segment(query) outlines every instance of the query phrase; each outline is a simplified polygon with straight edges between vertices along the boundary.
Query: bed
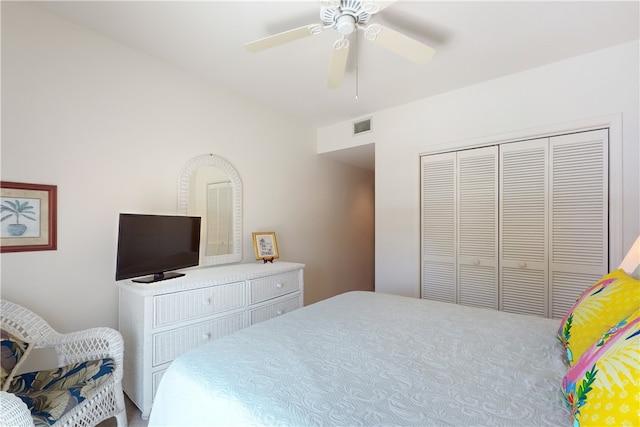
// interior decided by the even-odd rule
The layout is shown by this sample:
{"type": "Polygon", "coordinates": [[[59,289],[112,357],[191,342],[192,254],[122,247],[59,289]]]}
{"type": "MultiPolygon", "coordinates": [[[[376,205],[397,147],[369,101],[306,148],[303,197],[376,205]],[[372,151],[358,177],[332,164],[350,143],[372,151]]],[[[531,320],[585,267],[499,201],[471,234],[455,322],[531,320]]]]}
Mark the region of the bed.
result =
{"type": "Polygon", "coordinates": [[[558,320],[513,314],[491,310],[372,292],[348,292],[242,330],[185,353],[174,361],[165,374],[156,393],[149,426],[225,425],[336,426],[379,425],[410,426],[479,425],[568,426],[573,424],[572,413],[564,401],[561,384],[567,369],[563,347],[557,338],[558,320]]]}

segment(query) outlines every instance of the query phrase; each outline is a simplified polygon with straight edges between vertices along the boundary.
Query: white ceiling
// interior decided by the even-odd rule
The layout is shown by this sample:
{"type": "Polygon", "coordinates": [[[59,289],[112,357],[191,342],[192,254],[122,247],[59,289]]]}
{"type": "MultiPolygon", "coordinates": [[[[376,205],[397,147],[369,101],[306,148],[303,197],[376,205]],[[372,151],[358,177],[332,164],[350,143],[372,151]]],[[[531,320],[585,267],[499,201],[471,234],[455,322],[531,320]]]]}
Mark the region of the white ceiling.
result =
{"type": "Polygon", "coordinates": [[[299,119],[312,126],[319,127],[364,116],[387,108],[629,41],[639,39],[640,13],[638,0],[617,2],[609,1],[405,1],[401,0],[371,18],[370,23],[377,22],[402,32],[436,49],[435,57],[424,65],[417,65],[359,37],[356,68],[356,49],[352,48],[343,87],[335,90],[325,89],[331,46],[340,36],[332,30],[257,53],[248,53],[243,46],[247,42],[304,25],[320,23],[320,1],[43,1],[36,4],[117,41],[175,64],[189,71],[299,119]]]}

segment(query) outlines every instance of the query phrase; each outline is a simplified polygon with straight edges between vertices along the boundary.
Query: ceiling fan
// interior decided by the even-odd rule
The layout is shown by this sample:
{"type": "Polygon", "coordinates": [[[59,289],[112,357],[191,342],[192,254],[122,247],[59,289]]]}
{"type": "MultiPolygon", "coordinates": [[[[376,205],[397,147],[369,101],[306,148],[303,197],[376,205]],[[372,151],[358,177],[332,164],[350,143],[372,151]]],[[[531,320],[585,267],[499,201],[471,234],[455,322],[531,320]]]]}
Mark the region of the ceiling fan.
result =
{"type": "Polygon", "coordinates": [[[331,0],[322,2],[322,6],[320,12],[321,24],[312,24],[297,28],[273,35],[245,44],[246,49],[251,52],[257,52],[309,36],[320,34],[326,29],[332,29],[341,34],[341,38],[336,41],[333,46],[330,60],[327,87],[333,89],[340,87],[343,80],[348,57],[350,41],[346,37],[358,30],[363,31],[365,39],[419,64],[427,62],[435,53],[434,49],[395,30],[376,23],[368,24],[370,18],[398,0],[383,1],[369,0],[331,0]]]}

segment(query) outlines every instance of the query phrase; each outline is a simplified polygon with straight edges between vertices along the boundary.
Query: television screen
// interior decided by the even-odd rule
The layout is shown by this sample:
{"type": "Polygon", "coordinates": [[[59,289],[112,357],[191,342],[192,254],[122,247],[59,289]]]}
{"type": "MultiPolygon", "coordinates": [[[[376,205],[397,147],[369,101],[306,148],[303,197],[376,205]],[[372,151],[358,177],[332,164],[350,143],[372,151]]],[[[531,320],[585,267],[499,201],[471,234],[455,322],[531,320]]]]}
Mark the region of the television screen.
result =
{"type": "Polygon", "coordinates": [[[116,280],[138,277],[148,275],[152,276],[132,280],[136,282],[148,283],[182,276],[185,274],[172,272],[173,270],[195,266],[199,265],[200,230],[201,217],[156,215],[134,214],[121,213],[119,219],[116,273],[116,280]]]}

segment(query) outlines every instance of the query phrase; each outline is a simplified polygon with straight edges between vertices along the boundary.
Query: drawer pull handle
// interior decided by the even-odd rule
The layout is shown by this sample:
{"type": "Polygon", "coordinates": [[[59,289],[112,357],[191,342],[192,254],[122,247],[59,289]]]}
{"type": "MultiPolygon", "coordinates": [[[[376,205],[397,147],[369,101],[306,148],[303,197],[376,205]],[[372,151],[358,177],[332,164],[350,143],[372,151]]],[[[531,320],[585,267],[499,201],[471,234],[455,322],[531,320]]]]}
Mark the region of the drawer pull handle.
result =
{"type": "Polygon", "coordinates": [[[209,305],[211,304],[211,300],[212,299],[208,298],[204,300],[204,305],[209,305]]]}
{"type": "Polygon", "coordinates": [[[282,283],[277,283],[276,286],[276,288],[281,289],[283,287],[282,283]]]}
{"type": "Polygon", "coordinates": [[[284,314],[284,311],[280,309],[276,311],[276,313],[278,316],[284,314]]]}
{"type": "Polygon", "coordinates": [[[520,262],[519,265],[520,268],[526,268],[526,263],[524,262],[520,262]]]}
{"type": "Polygon", "coordinates": [[[202,336],[204,340],[209,340],[211,338],[211,334],[209,333],[204,333],[203,336],[202,336]]]}
{"type": "Polygon", "coordinates": [[[480,260],[477,259],[473,261],[474,266],[475,265],[479,265],[480,264],[480,260]]]}

